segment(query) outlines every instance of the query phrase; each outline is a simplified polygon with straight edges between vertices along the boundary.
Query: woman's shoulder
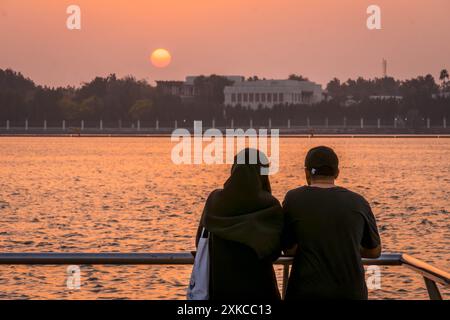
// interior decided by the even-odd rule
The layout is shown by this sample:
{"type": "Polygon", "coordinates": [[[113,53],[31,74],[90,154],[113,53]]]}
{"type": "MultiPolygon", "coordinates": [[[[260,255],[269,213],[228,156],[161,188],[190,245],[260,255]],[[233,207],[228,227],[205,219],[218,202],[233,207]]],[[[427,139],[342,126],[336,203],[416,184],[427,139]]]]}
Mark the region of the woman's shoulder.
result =
{"type": "Polygon", "coordinates": [[[223,189],[216,189],[212,191],[211,191],[208,196],[207,200],[208,200],[215,197],[219,196],[223,191],[223,189]]]}
{"type": "Polygon", "coordinates": [[[280,209],[282,208],[281,203],[275,196],[268,192],[264,192],[259,195],[259,203],[261,203],[265,208],[280,209]]]}
{"type": "Polygon", "coordinates": [[[218,200],[220,197],[223,191],[223,189],[216,189],[209,193],[209,194],[207,198],[205,203],[208,204],[209,204],[218,200]]]}

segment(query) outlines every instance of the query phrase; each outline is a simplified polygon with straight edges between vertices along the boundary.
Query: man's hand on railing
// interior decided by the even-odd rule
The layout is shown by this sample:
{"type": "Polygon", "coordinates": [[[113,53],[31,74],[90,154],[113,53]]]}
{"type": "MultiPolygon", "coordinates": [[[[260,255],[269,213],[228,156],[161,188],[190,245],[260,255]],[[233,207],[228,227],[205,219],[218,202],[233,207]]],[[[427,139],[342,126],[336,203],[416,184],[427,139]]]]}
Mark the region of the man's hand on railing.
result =
{"type": "Polygon", "coordinates": [[[362,247],[360,249],[361,257],[363,258],[376,259],[380,257],[381,255],[381,245],[380,245],[375,248],[371,249],[369,249],[362,247]]]}

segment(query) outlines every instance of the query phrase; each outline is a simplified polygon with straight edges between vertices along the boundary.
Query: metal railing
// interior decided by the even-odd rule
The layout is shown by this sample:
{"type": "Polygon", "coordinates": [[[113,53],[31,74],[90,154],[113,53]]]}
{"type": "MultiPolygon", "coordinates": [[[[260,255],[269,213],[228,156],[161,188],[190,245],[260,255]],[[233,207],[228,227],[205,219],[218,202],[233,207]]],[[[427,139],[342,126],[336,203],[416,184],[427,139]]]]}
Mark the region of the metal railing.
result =
{"type": "MultiPolygon", "coordinates": [[[[194,260],[192,253],[0,253],[0,265],[192,265],[194,260]]],[[[437,283],[445,287],[450,287],[450,273],[434,267],[409,255],[398,253],[387,253],[376,259],[363,259],[363,265],[394,266],[404,266],[413,270],[422,276],[424,279],[428,294],[431,300],[442,300],[442,299],[437,283]]],[[[274,263],[277,265],[283,265],[283,281],[282,286],[284,295],[286,289],[291,265],[293,261],[292,257],[283,256],[274,263]]]]}

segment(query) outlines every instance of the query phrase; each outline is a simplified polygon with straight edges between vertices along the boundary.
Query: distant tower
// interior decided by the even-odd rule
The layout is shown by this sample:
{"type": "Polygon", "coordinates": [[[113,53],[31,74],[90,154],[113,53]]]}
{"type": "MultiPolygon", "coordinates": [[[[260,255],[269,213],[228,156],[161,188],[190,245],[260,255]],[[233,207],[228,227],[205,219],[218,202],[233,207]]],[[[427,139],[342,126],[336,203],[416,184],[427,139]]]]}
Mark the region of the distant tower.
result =
{"type": "Polygon", "coordinates": [[[387,60],[383,58],[382,61],[382,69],[383,77],[386,78],[387,76],[387,60]]]}

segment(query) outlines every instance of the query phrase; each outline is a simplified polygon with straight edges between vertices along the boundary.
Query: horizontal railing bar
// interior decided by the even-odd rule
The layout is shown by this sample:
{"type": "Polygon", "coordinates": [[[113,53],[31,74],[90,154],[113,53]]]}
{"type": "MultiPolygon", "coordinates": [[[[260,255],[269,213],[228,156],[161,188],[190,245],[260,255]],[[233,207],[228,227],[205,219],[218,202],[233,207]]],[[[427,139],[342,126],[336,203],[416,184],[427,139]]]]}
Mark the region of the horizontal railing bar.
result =
{"type": "MultiPolygon", "coordinates": [[[[133,265],[137,264],[160,265],[186,265],[193,264],[193,255],[190,253],[0,253],[0,264],[7,265],[66,265],[70,264],[89,265],[133,265]]],[[[363,259],[364,265],[401,265],[401,254],[392,253],[394,254],[383,254],[379,259],[363,259]]],[[[283,256],[274,263],[280,265],[292,264],[294,258],[283,256]]]]}
{"type": "Polygon", "coordinates": [[[7,265],[66,265],[70,264],[83,265],[140,265],[144,264],[153,265],[186,265],[193,264],[193,255],[190,253],[0,253],[0,264],[7,265]]]}
{"type": "Polygon", "coordinates": [[[388,266],[390,265],[395,266],[399,266],[402,264],[401,260],[402,254],[398,253],[385,253],[387,254],[382,254],[379,258],[373,259],[362,259],[364,265],[381,265],[388,266]]]}

